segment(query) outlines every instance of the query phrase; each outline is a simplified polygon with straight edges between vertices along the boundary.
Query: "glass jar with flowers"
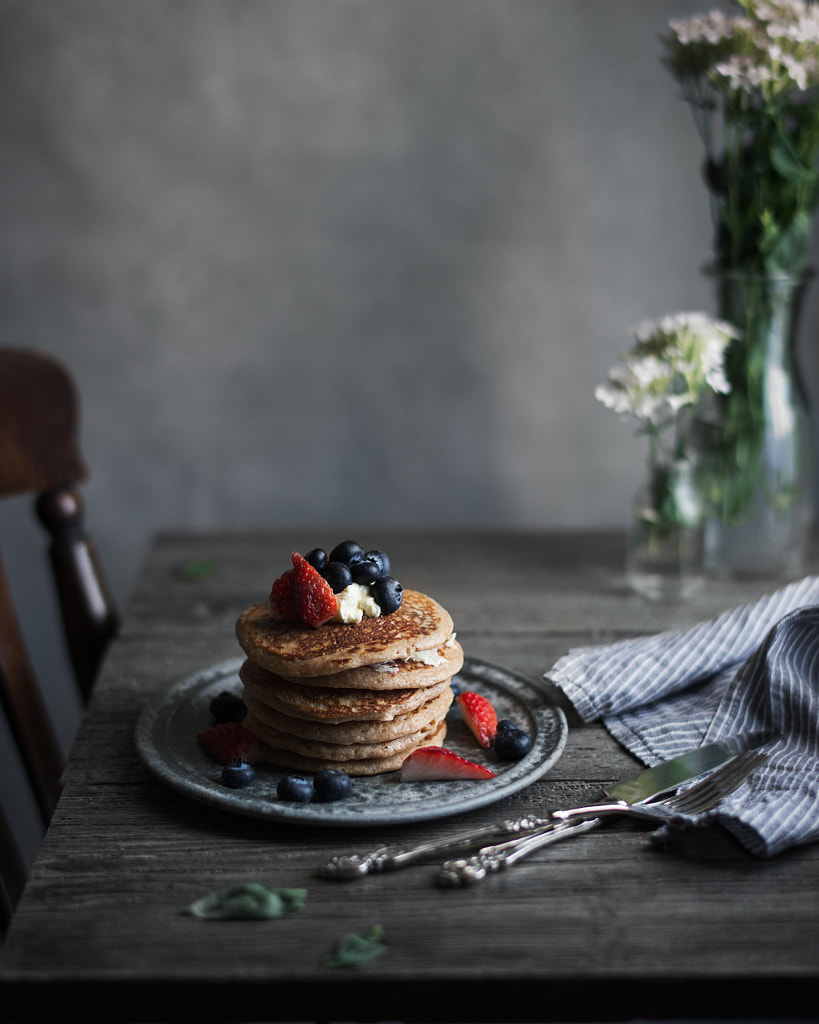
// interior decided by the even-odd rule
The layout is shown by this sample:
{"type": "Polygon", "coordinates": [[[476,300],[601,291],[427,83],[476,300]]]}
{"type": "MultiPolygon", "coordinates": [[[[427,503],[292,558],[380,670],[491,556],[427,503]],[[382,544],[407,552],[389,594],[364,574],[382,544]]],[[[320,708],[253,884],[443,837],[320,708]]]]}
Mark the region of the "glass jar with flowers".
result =
{"type": "Polygon", "coordinates": [[[595,398],[624,418],[633,418],[649,443],[647,480],[635,498],[627,548],[626,575],[631,588],[650,600],[680,600],[691,596],[703,581],[703,515],[698,468],[698,423],[706,419],[707,398],[729,393],[730,387],[724,372],[724,358],[728,344],[737,338],[732,326],[701,313],[677,313],[639,326],[634,332],[635,342],[622,363],[611,369],[605,382],[596,387],[595,398]]]}
{"type": "Polygon", "coordinates": [[[799,0],[738,0],[736,16],[717,11],[672,23],[664,41],[666,65],[679,82],[694,114],[705,148],[704,178],[709,192],[714,228],[714,259],[708,270],[715,283],[717,315],[737,326],[741,338],[731,347],[725,367],[731,390],[715,404],[715,418],[705,432],[703,454],[709,511],[705,561],[710,574],[785,576],[799,572],[811,524],[812,459],[806,404],[795,351],[801,299],[810,276],[811,216],[819,201],[819,6],[799,0]]]}

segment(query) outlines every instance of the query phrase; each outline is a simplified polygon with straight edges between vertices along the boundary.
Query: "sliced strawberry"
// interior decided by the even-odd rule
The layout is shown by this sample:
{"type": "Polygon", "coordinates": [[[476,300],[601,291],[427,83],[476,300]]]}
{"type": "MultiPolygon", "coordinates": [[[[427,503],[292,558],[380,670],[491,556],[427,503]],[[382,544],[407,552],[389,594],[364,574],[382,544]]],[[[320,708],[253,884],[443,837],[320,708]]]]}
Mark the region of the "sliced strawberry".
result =
{"type": "Polygon", "coordinates": [[[401,769],[401,781],[468,780],[487,780],[495,777],[495,773],[485,766],[475,763],[448,749],[436,746],[418,748],[403,761],[401,769]]]}
{"type": "Polygon", "coordinates": [[[465,691],[458,695],[457,699],[463,719],[484,749],[488,749],[491,745],[497,730],[497,717],[494,707],[487,698],[477,693],[469,691],[465,691]]]}
{"type": "Polygon", "coordinates": [[[337,609],[337,599],[331,587],[308,561],[295,551],[292,555],[293,567],[293,593],[296,611],[300,619],[315,628],[323,624],[333,617],[337,609]]]}
{"type": "Polygon", "coordinates": [[[271,617],[287,621],[298,621],[299,617],[295,602],[294,585],[295,569],[290,569],[285,572],[273,583],[268,600],[268,610],[271,617]]]}
{"type": "Polygon", "coordinates": [[[251,762],[255,740],[253,736],[245,726],[235,723],[223,723],[215,725],[200,732],[197,737],[200,746],[211,759],[222,765],[228,764],[235,758],[251,762]]]}

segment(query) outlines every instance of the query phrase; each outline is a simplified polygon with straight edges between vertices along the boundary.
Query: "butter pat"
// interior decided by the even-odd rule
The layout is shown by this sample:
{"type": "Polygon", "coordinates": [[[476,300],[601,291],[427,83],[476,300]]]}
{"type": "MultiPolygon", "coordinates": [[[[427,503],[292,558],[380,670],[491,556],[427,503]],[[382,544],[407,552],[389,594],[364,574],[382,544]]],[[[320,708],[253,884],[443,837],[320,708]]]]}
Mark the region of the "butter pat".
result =
{"type": "Polygon", "coordinates": [[[412,653],[407,657],[406,661],[421,663],[430,666],[437,666],[444,663],[445,659],[437,650],[426,650],[412,653]]]}
{"type": "MultiPolygon", "coordinates": [[[[407,661],[418,662],[434,667],[443,664],[446,659],[438,650],[423,650],[425,651],[416,652],[408,656],[407,661]]],[[[445,643],[443,647],[451,647],[455,644],[456,634],[452,633],[445,643]]]]}
{"type": "Polygon", "coordinates": [[[336,595],[338,608],[331,621],[352,624],[359,623],[364,616],[374,618],[379,617],[381,613],[380,607],[372,596],[369,587],[359,584],[353,583],[336,595]]]}

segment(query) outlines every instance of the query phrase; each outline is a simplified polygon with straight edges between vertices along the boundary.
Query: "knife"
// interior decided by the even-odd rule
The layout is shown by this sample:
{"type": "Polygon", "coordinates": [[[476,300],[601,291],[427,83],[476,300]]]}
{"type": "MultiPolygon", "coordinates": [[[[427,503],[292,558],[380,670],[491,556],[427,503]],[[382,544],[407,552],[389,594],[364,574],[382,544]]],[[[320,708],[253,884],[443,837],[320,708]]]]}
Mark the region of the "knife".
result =
{"type": "MultiPolygon", "coordinates": [[[[317,870],[319,877],[341,880],[347,880],[386,870],[392,870],[409,865],[425,858],[470,849],[486,841],[506,836],[521,835],[551,827],[566,831],[567,823],[548,818],[527,816],[515,819],[508,819],[456,834],[445,840],[432,841],[405,848],[382,847],[369,853],[335,856],[317,870]]],[[[604,788],[602,792],[605,797],[632,803],[665,794],[730,760],[738,751],[725,743],[713,743],[693,750],[604,788]]],[[[598,819],[582,822],[584,831],[596,824],[598,819]]],[[[562,816],[570,816],[572,808],[560,812],[562,816]]],[[[593,810],[592,806],[580,809],[586,812],[593,810]]]]}

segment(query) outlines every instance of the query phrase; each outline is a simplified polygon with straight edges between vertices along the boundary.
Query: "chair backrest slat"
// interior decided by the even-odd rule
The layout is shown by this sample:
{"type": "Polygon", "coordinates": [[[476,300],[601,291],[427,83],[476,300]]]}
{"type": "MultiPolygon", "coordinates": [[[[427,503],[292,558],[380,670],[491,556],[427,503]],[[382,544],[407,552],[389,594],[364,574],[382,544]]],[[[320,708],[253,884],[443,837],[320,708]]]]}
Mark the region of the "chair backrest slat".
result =
{"type": "MultiPolygon", "coordinates": [[[[95,549],[85,530],[82,501],[75,487],[89,475],[79,447],[79,403],[74,381],[63,365],[51,357],[30,351],[0,349],[0,497],[31,494],[38,519],[50,537],[49,555],[69,653],[82,702],[87,704],[106,645],[118,628],[118,616],[95,549]]],[[[42,691],[36,680],[0,556],[0,701],[43,821],[48,822],[59,797],[62,754],[42,691]]],[[[9,913],[19,896],[21,857],[7,819],[0,807],[0,924],[4,933],[9,913]]]]}

